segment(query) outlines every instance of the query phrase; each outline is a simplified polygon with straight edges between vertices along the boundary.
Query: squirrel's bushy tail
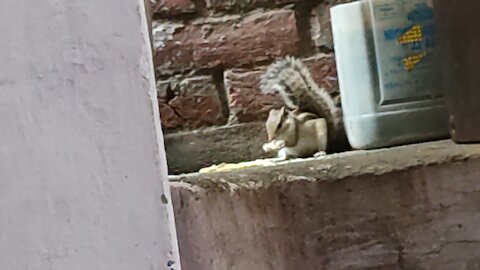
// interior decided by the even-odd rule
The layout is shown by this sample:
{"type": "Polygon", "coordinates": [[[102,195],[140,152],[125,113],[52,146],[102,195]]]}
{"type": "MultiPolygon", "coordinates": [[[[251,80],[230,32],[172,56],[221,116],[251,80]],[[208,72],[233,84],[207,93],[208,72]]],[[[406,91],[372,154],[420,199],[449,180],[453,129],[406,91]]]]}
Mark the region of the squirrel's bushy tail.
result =
{"type": "Polygon", "coordinates": [[[343,136],[344,131],[343,127],[342,112],[335,104],[334,100],[326,90],[318,86],[313,79],[311,73],[308,68],[304,65],[302,61],[290,56],[288,56],[283,59],[277,61],[270,65],[267,70],[263,75],[261,79],[260,86],[262,93],[269,94],[279,92],[283,99],[286,107],[292,109],[298,108],[300,111],[311,112],[327,120],[329,139],[334,139],[343,136]]]}

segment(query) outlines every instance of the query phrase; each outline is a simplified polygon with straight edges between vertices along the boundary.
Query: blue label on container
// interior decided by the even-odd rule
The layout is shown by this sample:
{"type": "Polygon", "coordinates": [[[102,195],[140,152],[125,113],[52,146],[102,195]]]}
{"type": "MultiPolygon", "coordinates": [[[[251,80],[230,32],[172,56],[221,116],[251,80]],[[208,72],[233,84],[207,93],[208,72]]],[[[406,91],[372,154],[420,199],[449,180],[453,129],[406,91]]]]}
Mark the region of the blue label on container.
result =
{"type": "Polygon", "coordinates": [[[404,102],[408,100],[416,100],[421,97],[430,96],[436,96],[437,89],[435,80],[432,80],[438,70],[435,64],[435,36],[437,31],[434,21],[434,14],[429,0],[371,0],[373,15],[373,30],[375,38],[375,46],[380,84],[381,104],[391,104],[397,102],[404,102]]]}
{"type": "Polygon", "coordinates": [[[410,21],[416,23],[424,22],[425,21],[432,20],[434,15],[433,14],[433,9],[427,6],[426,3],[420,3],[415,5],[415,9],[409,13],[408,12],[407,19],[410,21]]]}

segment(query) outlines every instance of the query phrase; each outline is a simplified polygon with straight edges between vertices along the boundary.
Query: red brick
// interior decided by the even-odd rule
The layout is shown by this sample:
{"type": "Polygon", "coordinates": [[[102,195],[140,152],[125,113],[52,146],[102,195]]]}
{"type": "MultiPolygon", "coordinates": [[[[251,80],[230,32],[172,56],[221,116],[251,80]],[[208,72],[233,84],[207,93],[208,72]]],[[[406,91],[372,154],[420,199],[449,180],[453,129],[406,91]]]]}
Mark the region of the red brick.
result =
{"type": "Polygon", "coordinates": [[[157,84],[160,109],[160,114],[163,126],[168,129],[184,129],[215,125],[224,123],[225,119],[223,113],[222,104],[216,87],[211,76],[199,76],[188,78],[172,78],[166,81],[159,81],[157,84]]]}
{"type": "MultiPolygon", "coordinates": [[[[255,70],[238,69],[234,69],[226,71],[224,80],[229,102],[231,117],[230,122],[247,122],[265,120],[270,109],[281,107],[283,103],[279,95],[265,95],[261,94],[258,85],[261,76],[265,71],[267,67],[262,67],[255,70]]],[[[324,87],[329,92],[339,105],[340,101],[335,61],[333,54],[326,55],[320,54],[303,60],[310,70],[315,81],[320,87],[324,87]]]]}
{"type": "Polygon", "coordinates": [[[323,47],[329,49],[333,49],[333,39],[331,29],[330,8],[336,5],[354,1],[352,0],[333,0],[329,1],[324,1],[312,10],[312,14],[310,22],[311,24],[311,33],[312,39],[316,47],[323,47]]]}
{"type": "Polygon", "coordinates": [[[178,128],[184,126],[185,122],[184,120],[175,113],[174,109],[169,106],[168,104],[159,102],[160,116],[161,118],[162,128],[167,130],[169,129],[173,129],[178,128]]]}
{"type": "Polygon", "coordinates": [[[185,30],[185,25],[179,23],[165,22],[161,22],[155,21],[153,24],[153,42],[154,50],[156,51],[154,59],[155,67],[159,74],[167,74],[169,75],[173,73],[169,68],[173,66],[175,69],[182,70],[187,70],[193,68],[193,43],[176,43],[175,40],[177,35],[185,30]]]}
{"type": "Polygon", "coordinates": [[[225,69],[249,65],[264,61],[270,61],[277,57],[296,53],[298,40],[294,11],[290,10],[275,10],[269,12],[253,14],[243,19],[237,16],[230,16],[202,21],[197,21],[188,25],[176,25],[174,31],[167,32],[161,29],[171,29],[173,24],[169,23],[156,25],[154,32],[155,46],[157,51],[155,60],[159,74],[170,74],[176,72],[189,70],[193,68],[198,69],[209,68],[222,65],[225,69]]]}
{"type": "Polygon", "coordinates": [[[337,101],[338,106],[340,101],[339,94],[340,96],[339,90],[335,58],[333,54],[320,54],[303,60],[304,62],[309,68],[316,83],[321,87],[325,88],[337,101]]]}
{"type": "Polygon", "coordinates": [[[302,1],[303,0],[275,0],[275,3],[278,5],[283,4],[294,3],[302,1]]]}
{"type": "Polygon", "coordinates": [[[257,7],[261,7],[266,5],[270,3],[272,1],[266,0],[253,0],[249,1],[239,0],[207,0],[205,1],[207,9],[213,9],[217,11],[231,10],[238,9],[243,9],[241,10],[249,9],[257,7]]]}
{"type": "Polygon", "coordinates": [[[161,16],[168,17],[174,17],[179,15],[191,13],[195,12],[195,6],[193,2],[189,0],[155,0],[153,4],[154,12],[161,15],[161,16]]]}
{"type": "Polygon", "coordinates": [[[231,123],[242,122],[249,122],[263,120],[267,119],[268,113],[271,109],[281,107],[283,103],[281,97],[278,95],[265,95],[261,94],[258,85],[261,75],[265,72],[266,68],[265,67],[254,71],[242,69],[236,69],[225,71],[225,85],[228,96],[231,117],[230,121],[231,123]]]}

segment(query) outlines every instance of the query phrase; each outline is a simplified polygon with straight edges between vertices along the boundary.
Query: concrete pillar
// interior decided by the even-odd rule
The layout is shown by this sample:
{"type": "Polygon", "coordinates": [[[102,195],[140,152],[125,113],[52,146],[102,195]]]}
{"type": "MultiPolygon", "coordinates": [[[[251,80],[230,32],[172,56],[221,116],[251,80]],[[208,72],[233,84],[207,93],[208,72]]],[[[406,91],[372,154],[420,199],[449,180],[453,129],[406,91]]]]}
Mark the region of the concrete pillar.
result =
{"type": "Polygon", "coordinates": [[[173,214],[168,186],[164,148],[159,119],[143,0],[70,1],[58,0],[31,1],[2,0],[0,4],[0,212],[0,268],[11,270],[108,270],[165,270],[180,269],[173,214]]]}

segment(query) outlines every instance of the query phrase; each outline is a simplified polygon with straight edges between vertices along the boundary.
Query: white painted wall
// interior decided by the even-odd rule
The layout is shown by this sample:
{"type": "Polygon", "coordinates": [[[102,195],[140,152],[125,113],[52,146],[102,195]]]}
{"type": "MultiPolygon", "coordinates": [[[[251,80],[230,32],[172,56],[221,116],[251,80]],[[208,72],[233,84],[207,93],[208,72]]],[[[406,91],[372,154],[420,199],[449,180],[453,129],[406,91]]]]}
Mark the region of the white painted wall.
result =
{"type": "Polygon", "coordinates": [[[143,4],[143,0],[99,0],[76,1],[54,0],[31,1],[1,0],[0,6],[0,269],[11,270],[123,270],[180,269],[173,217],[167,183],[166,162],[159,120],[143,4]],[[173,267],[166,267],[169,260],[177,262],[173,267]]]}

